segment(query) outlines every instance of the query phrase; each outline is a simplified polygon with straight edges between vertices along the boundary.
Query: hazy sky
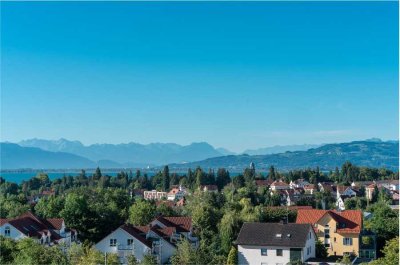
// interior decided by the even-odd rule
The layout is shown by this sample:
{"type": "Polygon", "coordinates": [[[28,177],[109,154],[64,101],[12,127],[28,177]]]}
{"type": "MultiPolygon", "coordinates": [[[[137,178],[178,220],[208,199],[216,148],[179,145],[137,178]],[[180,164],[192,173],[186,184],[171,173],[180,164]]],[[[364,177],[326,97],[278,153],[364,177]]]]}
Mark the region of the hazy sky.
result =
{"type": "Polygon", "coordinates": [[[76,2],[2,3],[1,18],[1,140],[14,142],[33,137],[51,139],[65,138],[85,143],[158,142],[175,142],[181,144],[206,141],[217,147],[224,147],[234,151],[280,144],[320,143],[346,141],[377,137],[388,139],[398,139],[398,2],[392,2],[316,2],[298,3],[280,2],[232,3],[224,2],[204,3],[76,2]]]}

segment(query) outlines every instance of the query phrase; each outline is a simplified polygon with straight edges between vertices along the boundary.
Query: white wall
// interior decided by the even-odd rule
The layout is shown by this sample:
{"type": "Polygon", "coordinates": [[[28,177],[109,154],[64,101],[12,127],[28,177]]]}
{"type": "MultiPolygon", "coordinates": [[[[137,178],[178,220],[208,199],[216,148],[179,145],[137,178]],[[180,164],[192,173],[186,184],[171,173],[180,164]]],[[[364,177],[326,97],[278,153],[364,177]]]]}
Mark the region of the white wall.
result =
{"type": "Polygon", "coordinates": [[[303,257],[304,261],[308,260],[310,258],[314,258],[315,256],[315,250],[316,238],[315,234],[311,229],[313,228],[311,228],[308,234],[309,236],[311,232],[311,239],[308,235],[307,238],[306,245],[303,249],[303,257]],[[311,254],[310,252],[307,256],[307,248],[310,247],[311,247],[311,254]]]}
{"type": "Polygon", "coordinates": [[[282,247],[266,247],[256,246],[242,245],[238,245],[238,263],[241,265],[245,265],[247,264],[252,265],[254,264],[259,265],[262,263],[267,263],[268,265],[272,264],[281,263],[285,265],[286,263],[290,262],[290,249],[282,247]],[[283,256],[276,256],[276,249],[283,249],[283,256]],[[267,256],[261,256],[261,248],[267,248],[267,256]]]}
{"type": "MultiPolygon", "coordinates": [[[[149,236],[154,237],[160,238],[161,242],[161,262],[163,263],[167,263],[170,257],[175,253],[176,249],[173,245],[164,239],[159,237],[157,234],[150,230],[149,232],[149,236]]],[[[154,247],[157,252],[158,256],[159,254],[159,249],[158,247],[154,247]]]]}
{"type": "Polygon", "coordinates": [[[10,238],[15,239],[13,240],[17,240],[27,237],[24,234],[17,229],[11,225],[7,223],[2,226],[0,226],[0,235],[5,236],[5,227],[10,227],[10,238]]]}
{"type": "Polygon", "coordinates": [[[110,253],[118,253],[118,249],[117,247],[118,245],[122,245],[127,246],[127,239],[131,239],[135,240],[133,241],[134,247],[133,254],[140,262],[143,258],[143,256],[147,254],[151,249],[121,228],[119,228],[113,232],[99,242],[95,245],[96,249],[103,253],[105,252],[110,253]],[[113,238],[117,239],[117,246],[113,247],[110,246],[110,239],[115,239],[113,238]]]}

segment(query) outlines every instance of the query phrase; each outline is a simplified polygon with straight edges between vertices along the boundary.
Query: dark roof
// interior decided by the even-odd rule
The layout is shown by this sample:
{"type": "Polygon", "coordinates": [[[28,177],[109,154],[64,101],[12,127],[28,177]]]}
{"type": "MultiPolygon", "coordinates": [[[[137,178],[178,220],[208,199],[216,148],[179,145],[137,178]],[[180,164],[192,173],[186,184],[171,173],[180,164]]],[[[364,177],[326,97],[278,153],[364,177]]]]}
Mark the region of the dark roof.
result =
{"type": "Polygon", "coordinates": [[[124,224],[119,227],[124,230],[131,235],[148,247],[151,248],[152,246],[151,242],[145,238],[147,237],[140,234],[142,234],[142,230],[132,225],[128,224],[124,224]]]}
{"type": "Polygon", "coordinates": [[[167,227],[175,227],[178,233],[179,232],[190,232],[192,225],[192,221],[191,217],[165,217],[161,216],[155,219],[157,220],[167,227]]]}
{"type": "Polygon", "coordinates": [[[304,247],[306,243],[308,233],[312,230],[310,224],[299,224],[291,223],[287,224],[279,223],[244,223],[241,229],[237,239],[235,243],[239,245],[273,246],[296,247],[304,247]],[[277,233],[281,235],[281,238],[277,237],[277,233]]]}

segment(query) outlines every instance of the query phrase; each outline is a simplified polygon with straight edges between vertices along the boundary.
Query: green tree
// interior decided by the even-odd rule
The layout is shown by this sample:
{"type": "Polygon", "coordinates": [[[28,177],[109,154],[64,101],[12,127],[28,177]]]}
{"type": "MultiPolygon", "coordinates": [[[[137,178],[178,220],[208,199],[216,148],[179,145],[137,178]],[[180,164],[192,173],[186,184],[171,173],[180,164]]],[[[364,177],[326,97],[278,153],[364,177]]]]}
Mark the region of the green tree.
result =
{"type": "Polygon", "coordinates": [[[170,181],[169,168],[170,167],[166,166],[163,168],[162,177],[163,187],[163,191],[169,191],[170,185],[170,181]]]}
{"type": "Polygon", "coordinates": [[[237,247],[232,246],[229,252],[226,265],[237,265],[238,263],[238,252],[236,248],[237,247]]]}
{"type": "Polygon", "coordinates": [[[173,256],[171,258],[171,263],[172,265],[191,264],[196,264],[196,258],[197,254],[195,249],[191,246],[190,242],[186,240],[184,240],[177,244],[177,250],[173,256]]]}
{"type": "Polygon", "coordinates": [[[155,216],[155,207],[151,202],[143,200],[139,200],[134,203],[129,209],[129,218],[128,222],[134,225],[147,225],[155,216]]]}
{"type": "Polygon", "coordinates": [[[228,253],[231,247],[232,243],[236,238],[239,232],[241,223],[238,216],[235,212],[229,211],[228,211],[223,216],[219,225],[219,232],[221,239],[221,249],[225,252],[223,253],[228,253]]]}
{"type": "Polygon", "coordinates": [[[42,217],[43,218],[58,218],[60,217],[60,213],[64,207],[64,201],[62,197],[58,196],[51,196],[49,197],[40,199],[38,203],[36,204],[34,208],[36,213],[42,217]]]}
{"type": "Polygon", "coordinates": [[[327,250],[321,241],[318,239],[316,242],[315,249],[316,253],[316,257],[319,258],[326,258],[328,255],[327,250]]]}
{"type": "Polygon", "coordinates": [[[221,191],[226,185],[230,183],[231,179],[230,178],[229,171],[223,168],[219,168],[217,172],[216,185],[217,185],[219,190],[221,191]]]}
{"type": "Polygon", "coordinates": [[[384,257],[380,258],[369,263],[369,265],[373,265],[390,264],[399,264],[399,237],[395,237],[387,242],[382,252],[384,253],[384,257]]]}
{"type": "Polygon", "coordinates": [[[94,174],[93,175],[93,179],[95,180],[99,180],[102,176],[102,175],[101,171],[99,167],[97,167],[94,174]]]}
{"type": "Polygon", "coordinates": [[[157,261],[155,257],[154,256],[150,254],[146,254],[143,258],[143,259],[140,264],[143,265],[157,265],[157,261]]]}
{"type": "Polygon", "coordinates": [[[344,255],[341,259],[337,260],[337,264],[338,263],[341,265],[350,265],[352,264],[352,260],[351,260],[349,255],[345,254],[347,255],[344,255]]]}
{"type": "Polygon", "coordinates": [[[12,263],[13,259],[13,255],[15,255],[17,251],[16,244],[16,243],[13,239],[2,237],[4,236],[0,236],[0,254],[1,252],[0,259],[0,264],[7,264],[12,263]]]}

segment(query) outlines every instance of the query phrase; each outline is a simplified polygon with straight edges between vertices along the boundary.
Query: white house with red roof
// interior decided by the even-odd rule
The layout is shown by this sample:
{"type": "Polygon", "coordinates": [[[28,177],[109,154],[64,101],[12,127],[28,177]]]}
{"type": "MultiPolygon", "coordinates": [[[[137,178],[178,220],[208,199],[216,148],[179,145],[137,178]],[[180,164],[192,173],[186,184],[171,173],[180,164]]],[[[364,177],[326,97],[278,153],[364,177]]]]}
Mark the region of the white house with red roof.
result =
{"type": "Polygon", "coordinates": [[[155,219],[149,224],[145,226],[134,226],[129,224],[125,224],[121,226],[101,240],[94,246],[103,253],[114,253],[118,254],[121,264],[127,264],[129,255],[134,255],[137,260],[142,261],[145,255],[150,254],[156,257],[159,264],[168,263],[169,259],[176,251],[176,244],[183,238],[185,238],[195,246],[197,246],[198,239],[192,235],[192,221],[190,217],[162,217],[160,216],[155,219]]]}
{"type": "Polygon", "coordinates": [[[285,182],[278,180],[280,181],[275,181],[270,185],[270,189],[273,191],[280,190],[286,190],[290,189],[290,185],[285,182]]]}
{"type": "Polygon", "coordinates": [[[33,213],[29,211],[16,218],[8,219],[0,219],[0,235],[16,240],[22,239],[28,237],[33,238],[38,243],[45,245],[65,244],[66,247],[70,247],[71,243],[77,241],[77,231],[73,229],[67,228],[63,219],[59,218],[43,219],[33,214],[33,213]]]}
{"type": "Polygon", "coordinates": [[[168,193],[167,198],[167,199],[171,201],[183,199],[186,194],[186,189],[185,189],[181,186],[177,187],[172,188],[168,193]]]}

